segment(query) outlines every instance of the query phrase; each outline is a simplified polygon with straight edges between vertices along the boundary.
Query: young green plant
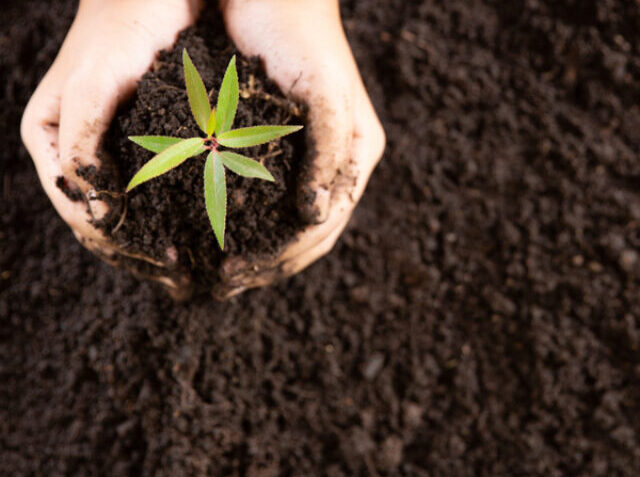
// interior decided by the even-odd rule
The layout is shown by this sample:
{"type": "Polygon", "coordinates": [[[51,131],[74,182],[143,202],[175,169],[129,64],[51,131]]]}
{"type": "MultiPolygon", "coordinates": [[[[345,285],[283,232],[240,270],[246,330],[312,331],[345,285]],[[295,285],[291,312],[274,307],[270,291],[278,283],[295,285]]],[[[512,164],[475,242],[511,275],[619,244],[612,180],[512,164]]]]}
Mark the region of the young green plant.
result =
{"type": "Polygon", "coordinates": [[[164,174],[189,159],[208,151],[204,169],[204,191],[206,210],[213,230],[221,249],[224,249],[224,238],[226,222],[226,189],[225,168],[243,177],[274,181],[273,175],[261,164],[250,158],[228,150],[221,150],[221,146],[232,149],[260,145],[300,130],[303,126],[257,126],[232,129],[239,100],[239,89],[235,55],[231,59],[224,76],[218,95],[216,108],[211,108],[208,95],[202,79],[185,49],[183,53],[183,62],[186,90],[191,111],[198,126],[206,136],[186,139],[164,136],[132,136],[128,138],[138,145],[156,154],[133,176],[126,189],[127,193],[142,183],[164,174]]]}

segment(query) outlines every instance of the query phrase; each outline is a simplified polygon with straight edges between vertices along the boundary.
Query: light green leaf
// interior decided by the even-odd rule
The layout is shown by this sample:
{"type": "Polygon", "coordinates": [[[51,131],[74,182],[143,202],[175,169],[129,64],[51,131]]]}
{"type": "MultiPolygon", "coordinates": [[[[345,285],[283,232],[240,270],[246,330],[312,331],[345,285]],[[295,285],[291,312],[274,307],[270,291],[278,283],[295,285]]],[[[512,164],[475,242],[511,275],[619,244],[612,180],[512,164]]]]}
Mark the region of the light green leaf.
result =
{"type": "Polygon", "coordinates": [[[165,136],[129,136],[129,140],[142,147],[150,151],[155,153],[159,153],[171,146],[183,140],[182,139],[173,137],[165,136]]]}
{"type": "Polygon", "coordinates": [[[224,249],[224,239],[226,215],[226,188],[225,173],[221,157],[215,152],[211,152],[208,156],[205,164],[204,177],[204,190],[206,210],[212,227],[221,249],[224,249]]]}
{"type": "Polygon", "coordinates": [[[206,133],[208,137],[212,135],[215,130],[216,126],[216,110],[217,109],[213,108],[208,119],[206,130],[206,133]]]}
{"type": "Polygon", "coordinates": [[[185,83],[189,101],[192,113],[196,122],[202,131],[206,133],[207,125],[211,110],[207,92],[201,77],[197,71],[185,48],[183,51],[183,60],[185,83]]]}
{"type": "Polygon", "coordinates": [[[169,147],[148,161],[133,177],[125,190],[128,192],[139,185],[151,179],[159,176],[178,166],[187,159],[201,153],[205,150],[203,138],[191,138],[182,140],[180,142],[169,147]]]}
{"type": "Polygon", "coordinates": [[[221,145],[232,148],[236,148],[253,146],[265,143],[300,130],[303,126],[257,126],[253,127],[241,128],[225,132],[218,136],[218,141],[221,145]]]}
{"type": "Polygon", "coordinates": [[[225,166],[235,173],[241,176],[251,178],[257,178],[273,182],[274,179],[270,172],[260,163],[248,157],[229,151],[223,151],[219,153],[225,166]]]}
{"type": "Polygon", "coordinates": [[[239,97],[239,93],[238,78],[236,66],[236,59],[235,54],[230,61],[225,73],[218,96],[217,102],[218,120],[216,131],[217,136],[231,129],[236,114],[239,97]]]}

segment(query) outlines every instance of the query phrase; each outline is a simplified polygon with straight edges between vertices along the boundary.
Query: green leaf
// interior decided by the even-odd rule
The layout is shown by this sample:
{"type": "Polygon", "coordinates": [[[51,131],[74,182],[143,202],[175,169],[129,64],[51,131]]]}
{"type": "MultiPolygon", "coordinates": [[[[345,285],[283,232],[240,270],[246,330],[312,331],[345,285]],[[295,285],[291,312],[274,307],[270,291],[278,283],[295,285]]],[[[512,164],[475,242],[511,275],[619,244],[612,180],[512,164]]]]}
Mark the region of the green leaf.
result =
{"type": "Polygon", "coordinates": [[[236,66],[236,58],[235,54],[230,61],[225,73],[218,96],[217,103],[217,110],[219,119],[216,130],[216,135],[219,135],[231,129],[236,114],[239,97],[239,93],[238,78],[236,66]]]}
{"type": "Polygon", "coordinates": [[[225,132],[218,136],[217,139],[220,144],[227,147],[234,148],[246,147],[258,145],[265,143],[300,130],[303,126],[256,126],[254,127],[241,128],[225,132]]]}
{"type": "Polygon", "coordinates": [[[223,151],[219,153],[225,166],[235,173],[241,176],[251,178],[257,178],[273,182],[274,179],[270,172],[260,163],[248,157],[229,151],[223,151]]]}
{"type": "Polygon", "coordinates": [[[211,152],[208,156],[205,164],[204,175],[204,190],[206,210],[212,227],[221,249],[224,249],[224,239],[226,215],[226,188],[225,173],[221,157],[215,152],[211,152]]]}
{"type": "Polygon", "coordinates": [[[151,179],[161,175],[176,167],[189,158],[199,154],[205,150],[203,138],[191,138],[182,140],[180,142],[169,147],[148,161],[133,177],[126,188],[126,193],[139,185],[151,179]]]}
{"type": "Polygon", "coordinates": [[[150,151],[155,153],[159,153],[171,146],[183,140],[182,139],[173,137],[165,136],[129,136],[129,140],[142,147],[150,151]]]}
{"type": "Polygon", "coordinates": [[[212,109],[207,123],[206,131],[205,131],[208,137],[212,135],[214,133],[216,126],[216,108],[212,109]]]}
{"type": "Polygon", "coordinates": [[[211,110],[207,92],[201,77],[197,71],[185,48],[183,51],[183,60],[185,80],[185,84],[192,113],[196,122],[202,131],[206,133],[207,125],[211,110]]]}

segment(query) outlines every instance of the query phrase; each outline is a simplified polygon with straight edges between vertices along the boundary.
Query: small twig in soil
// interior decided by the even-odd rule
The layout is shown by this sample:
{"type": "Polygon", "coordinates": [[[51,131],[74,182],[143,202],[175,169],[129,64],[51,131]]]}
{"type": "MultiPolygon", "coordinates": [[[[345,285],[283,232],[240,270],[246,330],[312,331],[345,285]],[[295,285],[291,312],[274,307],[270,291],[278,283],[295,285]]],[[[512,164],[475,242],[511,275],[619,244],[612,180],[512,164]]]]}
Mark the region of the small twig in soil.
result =
{"type": "Polygon", "coordinates": [[[111,235],[115,234],[121,228],[124,223],[127,214],[128,208],[128,201],[125,196],[125,199],[123,207],[123,211],[119,220],[117,224],[111,232],[111,235]]]}
{"type": "Polygon", "coordinates": [[[268,151],[267,153],[263,155],[258,157],[257,159],[260,163],[264,165],[264,161],[271,158],[276,157],[282,154],[282,149],[278,148],[276,150],[275,144],[271,143],[268,147],[268,151]]]}
{"type": "Polygon", "coordinates": [[[120,192],[115,191],[103,190],[95,191],[97,190],[92,190],[87,193],[89,201],[90,200],[94,200],[98,199],[98,196],[103,195],[107,195],[114,198],[121,198],[126,195],[125,194],[120,192]]]}
{"type": "MultiPolygon", "coordinates": [[[[184,92],[184,90],[182,89],[169,84],[160,84],[158,87],[158,89],[167,89],[179,91],[184,92]]],[[[155,81],[159,82],[162,80],[156,79],[154,79],[155,81]]]]}
{"type": "MultiPolygon", "coordinates": [[[[257,86],[254,75],[250,75],[247,84],[241,84],[239,94],[244,99],[255,97],[273,103],[273,104],[286,110],[291,115],[300,117],[302,114],[298,106],[294,103],[286,99],[275,98],[271,95],[263,91],[259,84],[257,86]]],[[[290,118],[290,116],[286,119],[285,124],[290,118]]],[[[299,78],[295,80],[297,82],[299,78]]]]}
{"type": "MultiPolygon", "coordinates": [[[[105,190],[91,190],[87,192],[86,197],[87,201],[89,202],[93,200],[99,200],[99,196],[104,195],[119,199],[124,197],[125,202],[123,208],[123,212],[116,227],[111,231],[111,234],[114,234],[122,225],[126,216],[127,210],[127,198],[126,194],[120,192],[105,190]]],[[[93,219],[96,220],[90,207],[89,206],[89,209],[93,219]]]]}
{"type": "Polygon", "coordinates": [[[190,248],[189,247],[185,247],[188,257],[189,257],[192,269],[195,268],[196,264],[195,258],[190,248]]]}

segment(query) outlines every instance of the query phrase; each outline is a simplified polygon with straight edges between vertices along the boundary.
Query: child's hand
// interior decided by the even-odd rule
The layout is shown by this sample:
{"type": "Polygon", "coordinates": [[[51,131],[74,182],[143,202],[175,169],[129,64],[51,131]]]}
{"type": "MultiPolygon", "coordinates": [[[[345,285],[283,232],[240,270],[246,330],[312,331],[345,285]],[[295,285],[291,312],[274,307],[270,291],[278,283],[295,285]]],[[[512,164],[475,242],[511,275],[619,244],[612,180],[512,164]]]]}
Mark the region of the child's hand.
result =
{"type": "MultiPolygon", "coordinates": [[[[197,14],[197,1],[190,0],[82,0],[74,22],[55,61],[33,95],[25,111],[21,126],[22,138],[34,161],[41,183],[61,217],[67,222],[80,242],[98,255],[111,262],[117,262],[121,253],[90,222],[92,218],[100,219],[109,210],[104,202],[94,199],[95,192],[90,184],[76,174],[77,168],[91,165],[102,166],[96,154],[99,143],[109,126],[119,102],[134,91],[138,80],[150,67],[158,51],[172,46],[179,32],[194,22],[197,14]],[[65,187],[82,195],[84,200],[72,202],[55,183],[64,177],[65,187]]],[[[165,277],[159,280],[171,287],[176,284],[165,277]]]]}
{"type": "Polygon", "coordinates": [[[309,127],[306,134],[311,134],[313,147],[306,161],[306,173],[301,183],[298,198],[300,211],[310,224],[279,257],[259,262],[246,262],[241,259],[231,259],[224,265],[223,276],[225,283],[223,297],[231,296],[245,289],[265,285],[280,277],[296,273],[330,251],[346,224],[384,150],[385,136],[363,84],[342,28],[337,0],[222,0],[221,5],[228,33],[243,54],[262,57],[268,76],[276,82],[284,93],[304,102],[309,106],[309,127]]]}

